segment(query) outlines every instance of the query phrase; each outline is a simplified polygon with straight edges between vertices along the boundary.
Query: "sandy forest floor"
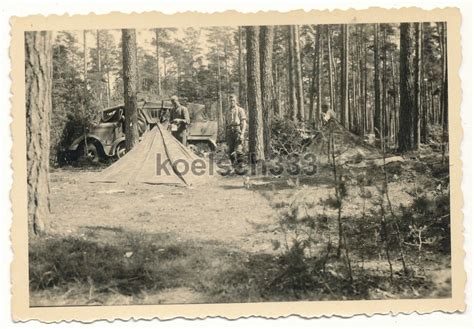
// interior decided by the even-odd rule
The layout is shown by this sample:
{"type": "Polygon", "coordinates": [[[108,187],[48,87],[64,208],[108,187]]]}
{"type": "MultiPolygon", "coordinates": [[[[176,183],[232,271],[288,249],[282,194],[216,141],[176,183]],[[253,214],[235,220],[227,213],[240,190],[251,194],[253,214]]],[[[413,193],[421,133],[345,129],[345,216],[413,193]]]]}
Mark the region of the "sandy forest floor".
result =
{"type": "MultiPolygon", "coordinates": [[[[255,290],[255,285],[261,285],[268,273],[273,273],[275,258],[282,254],[285,237],[278,229],[278,204],[296,198],[316,205],[309,210],[316,213],[326,210],[317,203],[333,193],[330,176],[321,175],[309,178],[302,178],[296,183],[285,178],[253,178],[250,186],[245,187],[241,176],[221,177],[214,186],[196,187],[191,188],[156,185],[119,186],[114,184],[89,183],[92,171],[68,169],[51,172],[51,222],[56,237],[70,238],[107,247],[107,252],[129,265],[135,260],[154,276],[143,285],[132,278],[123,278],[127,284],[120,284],[120,278],[112,278],[116,283],[100,283],[100,278],[88,277],[83,282],[50,284],[45,288],[31,288],[31,305],[94,304],[117,304],[200,303],[204,302],[315,299],[346,299],[329,289],[329,293],[300,295],[283,293],[266,295],[255,290]]],[[[450,295],[450,261],[448,256],[441,257],[434,253],[425,253],[423,257],[423,273],[419,274],[427,283],[394,292],[387,288],[366,289],[360,292],[360,298],[441,297],[450,295]]],[[[417,180],[401,179],[390,183],[391,196],[397,204],[408,204],[412,198],[408,192],[418,185],[417,180]]],[[[357,194],[357,187],[349,189],[350,202],[346,202],[343,211],[348,217],[360,212],[364,201],[357,194]]],[[[377,257],[362,262],[366,268],[387,266],[381,251],[377,257]]],[[[58,243],[58,248],[69,254],[54,257],[71,257],[67,246],[58,243]]],[[[400,265],[394,255],[394,272],[400,271],[400,265]]],[[[84,250],[82,263],[89,256],[84,250]]],[[[30,278],[35,269],[30,266],[30,278]]],[[[360,260],[353,261],[360,267],[360,260]]],[[[57,253],[62,252],[51,247],[57,253]]]]}

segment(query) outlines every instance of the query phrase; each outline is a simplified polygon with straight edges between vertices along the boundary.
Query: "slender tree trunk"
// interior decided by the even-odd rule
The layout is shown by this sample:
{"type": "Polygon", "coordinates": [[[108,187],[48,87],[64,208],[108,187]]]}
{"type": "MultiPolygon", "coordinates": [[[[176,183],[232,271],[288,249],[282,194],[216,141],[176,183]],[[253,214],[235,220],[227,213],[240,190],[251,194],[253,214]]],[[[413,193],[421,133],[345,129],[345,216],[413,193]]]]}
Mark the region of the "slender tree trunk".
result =
{"type": "Polygon", "coordinates": [[[314,118],[315,122],[315,127],[318,128],[320,127],[321,114],[322,104],[321,80],[322,72],[322,41],[321,43],[322,37],[322,25],[317,25],[316,30],[317,54],[317,69],[316,88],[317,102],[315,116],[314,118]]]}
{"type": "Polygon", "coordinates": [[[111,95],[111,91],[110,76],[110,72],[108,68],[107,67],[106,74],[106,83],[107,101],[107,107],[110,107],[111,95]]]}
{"type": "Polygon", "coordinates": [[[369,87],[368,80],[368,58],[367,60],[368,54],[367,46],[364,42],[364,50],[363,54],[364,58],[363,71],[364,95],[364,104],[363,109],[365,118],[364,122],[365,130],[366,131],[370,133],[373,133],[373,117],[372,113],[369,108],[368,93],[368,85],[369,87]]]}
{"type": "MultiPolygon", "coordinates": [[[[83,87],[83,99],[82,110],[83,114],[85,113],[87,106],[87,100],[88,92],[87,88],[88,84],[88,76],[87,55],[87,30],[83,30],[83,72],[84,76],[83,87]]],[[[86,132],[85,128],[84,131],[84,137],[86,133],[86,132]]]]}
{"type": "Polygon", "coordinates": [[[260,68],[259,51],[259,27],[255,26],[247,26],[246,31],[247,61],[247,77],[248,95],[249,117],[249,161],[252,163],[265,159],[263,129],[262,103],[261,98],[260,68]]]}
{"type": "Polygon", "coordinates": [[[442,64],[443,74],[442,97],[443,116],[442,114],[443,141],[443,162],[444,158],[445,152],[448,146],[449,139],[448,132],[449,128],[448,123],[449,118],[448,85],[448,76],[447,45],[447,25],[446,21],[441,23],[442,29],[443,49],[442,54],[443,66],[442,64]]]}
{"type": "Polygon", "coordinates": [[[425,80],[424,57],[424,42],[425,44],[423,22],[421,25],[421,65],[421,105],[420,112],[421,110],[420,129],[420,143],[427,143],[427,116],[428,108],[427,86],[425,80]]]}
{"type": "Polygon", "coordinates": [[[244,67],[243,53],[242,38],[243,40],[242,33],[242,27],[238,26],[238,62],[239,68],[238,66],[239,88],[239,101],[242,106],[247,107],[246,95],[245,86],[245,79],[244,74],[245,76],[244,67]]]}
{"type": "Polygon", "coordinates": [[[295,60],[294,51],[294,34],[293,32],[294,26],[289,25],[288,28],[288,56],[289,62],[288,67],[289,89],[288,93],[289,97],[290,117],[292,121],[297,121],[297,102],[295,74],[294,69],[295,65],[294,64],[295,60]]]}
{"type": "Polygon", "coordinates": [[[415,84],[414,88],[415,98],[415,105],[413,109],[413,138],[414,136],[413,145],[413,149],[418,149],[420,144],[420,120],[421,98],[421,69],[422,65],[421,58],[422,51],[421,44],[421,35],[422,37],[421,23],[414,23],[415,33],[415,66],[414,70],[415,78],[415,84]]]}
{"type": "Polygon", "coordinates": [[[101,57],[101,53],[100,34],[100,30],[96,30],[96,39],[97,55],[97,59],[98,75],[99,79],[98,83],[99,87],[99,98],[100,106],[102,109],[103,105],[103,95],[102,86],[103,81],[102,80],[103,77],[102,72],[101,57]]]}
{"type": "Polygon", "coordinates": [[[272,26],[262,26],[260,29],[260,58],[261,88],[262,102],[264,149],[266,158],[269,159],[271,154],[271,132],[273,108],[272,74],[273,39],[274,35],[272,26]]]}
{"type": "Polygon", "coordinates": [[[294,51],[294,62],[295,70],[294,68],[295,76],[296,95],[297,101],[297,120],[301,122],[305,121],[304,102],[302,74],[301,52],[300,48],[299,26],[295,25],[293,29],[294,38],[293,36],[294,47],[293,45],[294,51]]]}
{"type": "Polygon", "coordinates": [[[313,127],[318,128],[321,112],[321,81],[320,77],[321,73],[321,58],[320,29],[320,25],[317,25],[316,28],[314,46],[314,53],[312,74],[311,79],[310,98],[309,121],[313,127]],[[315,98],[317,97],[316,108],[315,107],[315,98]]]}
{"type": "Polygon", "coordinates": [[[50,128],[50,117],[52,109],[52,48],[51,43],[52,35],[50,31],[25,32],[25,82],[27,157],[27,180],[28,214],[29,237],[32,238],[42,233],[47,233],[49,226],[50,203],[49,198],[50,188],[49,184],[50,128]]]}
{"type": "Polygon", "coordinates": [[[391,111],[392,123],[392,142],[394,146],[395,147],[396,147],[398,135],[397,136],[398,130],[398,115],[397,117],[398,110],[398,106],[399,84],[396,79],[396,69],[394,57],[393,52],[392,52],[390,56],[391,65],[392,69],[392,77],[393,97],[392,95],[393,101],[393,106],[391,111]]]}
{"type": "Polygon", "coordinates": [[[111,106],[110,105],[111,92],[110,85],[110,80],[109,67],[108,62],[109,64],[108,52],[106,48],[105,50],[104,58],[105,62],[105,69],[103,73],[104,74],[105,72],[105,83],[106,97],[107,107],[111,106]]]}
{"type": "Polygon", "coordinates": [[[349,99],[349,104],[351,104],[350,99],[351,97],[352,99],[352,106],[349,106],[348,114],[349,120],[348,119],[349,124],[348,129],[353,132],[357,134],[357,124],[359,116],[358,115],[358,108],[356,100],[357,99],[356,90],[356,83],[355,72],[353,71],[350,76],[351,83],[350,85],[351,93],[350,91],[351,96],[349,99]]]}
{"type": "Polygon", "coordinates": [[[83,64],[84,84],[84,101],[87,94],[87,50],[87,30],[84,30],[83,33],[83,64]]]}
{"type": "Polygon", "coordinates": [[[310,100],[309,107],[309,117],[308,119],[310,124],[313,126],[315,125],[314,112],[314,100],[316,91],[315,90],[316,78],[316,74],[318,55],[318,42],[317,37],[318,39],[317,32],[315,33],[314,42],[314,49],[313,58],[312,69],[311,78],[310,91],[309,102],[310,100]]]}
{"type": "Polygon", "coordinates": [[[362,24],[359,29],[359,40],[358,55],[359,75],[358,73],[359,81],[359,97],[360,119],[361,121],[359,127],[360,131],[359,132],[361,137],[365,136],[366,132],[367,111],[366,110],[366,96],[365,73],[366,68],[365,66],[365,62],[364,58],[365,54],[363,51],[366,47],[363,36],[364,36],[364,27],[362,24]]]}
{"type": "Polygon", "coordinates": [[[383,51],[382,70],[382,99],[381,106],[382,134],[381,138],[383,139],[382,143],[386,143],[388,135],[389,127],[389,122],[388,124],[389,117],[387,113],[388,112],[387,95],[387,59],[388,57],[387,52],[386,29],[386,24],[382,32],[382,47],[383,51]]]}
{"type": "Polygon", "coordinates": [[[163,87],[166,91],[166,86],[167,86],[166,82],[167,76],[167,67],[166,56],[164,52],[163,53],[162,57],[163,61],[163,87]]]}
{"type": "Polygon", "coordinates": [[[87,101],[88,93],[88,77],[87,54],[87,30],[84,30],[83,33],[83,70],[84,74],[83,93],[83,102],[81,112],[82,112],[83,122],[82,121],[83,127],[83,131],[82,131],[86,147],[84,149],[84,153],[88,152],[87,151],[87,138],[86,140],[87,133],[87,129],[85,121],[85,114],[87,110],[88,104],[88,99],[87,101]]]}
{"type": "Polygon", "coordinates": [[[281,101],[280,84],[279,80],[280,76],[279,72],[279,68],[276,62],[277,61],[273,61],[273,67],[274,65],[273,72],[274,75],[273,80],[274,104],[274,113],[277,118],[282,118],[281,101]]]}
{"type": "Polygon", "coordinates": [[[137,144],[139,139],[137,111],[137,82],[137,72],[136,31],[133,29],[122,29],[122,45],[123,67],[124,92],[125,114],[125,127],[126,149],[128,152],[137,144]]]}
{"type": "Polygon", "coordinates": [[[331,34],[329,25],[326,26],[327,38],[328,62],[329,73],[329,84],[330,104],[330,108],[334,111],[336,112],[335,105],[335,92],[333,74],[333,62],[331,34]]]}
{"type": "Polygon", "coordinates": [[[232,90],[230,73],[228,62],[228,47],[227,42],[225,42],[224,49],[224,66],[226,81],[224,92],[227,93],[232,90]]]}
{"type": "Polygon", "coordinates": [[[430,123],[433,125],[437,123],[436,118],[436,97],[434,94],[433,80],[431,80],[429,86],[429,93],[431,102],[430,111],[431,112],[430,119],[430,123]]]}
{"type": "Polygon", "coordinates": [[[377,133],[381,139],[382,135],[381,112],[380,95],[380,82],[379,69],[380,65],[379,63],[380,59],[379,52],[379,24],[375,24],[374,27],[374,114],[374,131],[376,128],[376,135],[377,133]]]}
{"type": "Polygon", "coordinates": [[[412,113],[416,105],[414,89],[415,80],[414,67],[414,31],[412,23],[401,23],[400,26],[400,120],[398,137],[399,145],[399,151],[403,152],[411,150],[414,148],[414,130],[413,115],[412,113]]]}
{"type": "Polygon", "coordinates": [[[155,33],[156,51],[156,55],[157,63],[156,61],[157,67],[157,86],[158,96],[161,96],[162,92],[161,80],[160,63],[160,51],[159,42],[160,38],[159,33],[159,29],[155,29],[155,33]]]}
{"type": "Polygon", "coordinates": [[[217,82],[218,102],[217,106],[218,114],[217,112],[218,124],[218,128],[219,134],[222,138],[223,134],[223,108],[222,93],[221,78],[220,59],[220,55],[218,51],[217,52],[217,74],[216,78],[217,82]]]}
{"type": "Polygon", "coordinates": [[[341,37],[342,41],[341,54],[342,65],[341,72],[341,122],[345,128],[349,128],[350,124],[349,119],[349,100],[348,85],[349,81],[348,66],[348,27],[345,23],[341,27],[341,37]]]}

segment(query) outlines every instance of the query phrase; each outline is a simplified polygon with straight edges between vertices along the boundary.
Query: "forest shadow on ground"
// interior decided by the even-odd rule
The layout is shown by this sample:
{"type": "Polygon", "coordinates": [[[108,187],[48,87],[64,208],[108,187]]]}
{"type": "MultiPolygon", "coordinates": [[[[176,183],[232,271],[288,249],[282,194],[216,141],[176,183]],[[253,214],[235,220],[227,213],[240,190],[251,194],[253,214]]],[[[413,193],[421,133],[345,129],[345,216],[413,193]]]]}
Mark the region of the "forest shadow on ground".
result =
{"type": "Polygon", "coordinates": [[[354,265],[354,279],[351,283],[344,274],[346,270],[342,261],[334,260],[329,263],[324,258],[324,253],[313,255],[309,263],[300,249],[295,247],[273,253],[249,253],[216,241],[180,240],[170,234],[154,234],[91,226],[83,228],[74,235],[49,237],[30,241],[29,252],[30,306],[64,305],[152,304],[183,303],[219,303],[276,301],[417,298],[430,296],[434,293],[445,295],[451,292],[436,290],[436,284],[428,277],[416,276],[406,277],[397,272],[391,284],[388,279],[387,272],[374,260],[376,265],[371,268],[366,264],[364,269],[354,265]]]}

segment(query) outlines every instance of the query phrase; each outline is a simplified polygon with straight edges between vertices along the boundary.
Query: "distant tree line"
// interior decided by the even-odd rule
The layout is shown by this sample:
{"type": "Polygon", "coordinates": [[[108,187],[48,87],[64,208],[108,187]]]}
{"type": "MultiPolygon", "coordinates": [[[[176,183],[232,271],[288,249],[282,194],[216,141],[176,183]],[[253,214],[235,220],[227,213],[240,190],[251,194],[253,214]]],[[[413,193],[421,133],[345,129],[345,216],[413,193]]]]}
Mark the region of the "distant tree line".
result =
{"type": "MultiPolygon", "coordinates": [[[[249,111],[250,151],[259,150],[256,159],[270,157],[271,125],[272,119],[284,118],[312,128],[319,128],[322,104],[326,104],[335,112],[340,123],[350,131],[361,136],[372,133],[389,148],[401,151],[416,150],[420,144],[429,142],[431,134],[438,126],[443,133],[443,148],[447,142],[447,56],[445,23],[403,23],[396,24],[323,25],[189,28],[157,28],[147,32],[152,36],[147,46],[139,43],[135,44],[137,98],[153,100],[177,94],[188,101],[206,104],[206,117],[218,121],[221,134],[223,133],[223,118],[228,107],[227,94],[234,93],[239,96],[240,104],[249,111]],[[258,77],[258,81],[249,80],[249,76],[258,77]],[[258,102],[254,95],[261,95],[258,102]],[[251,83],[256,89],[248,88],[251,83]]],[[[98,109],[124,102],[124,70],[122,40],[114,38],[110,30],[91,30],[83,32],[81,45],[77,32],[59,31],[53,43],[53,72],[52,157],[71,140],[73,135],[92,122],[98,109]]]]}

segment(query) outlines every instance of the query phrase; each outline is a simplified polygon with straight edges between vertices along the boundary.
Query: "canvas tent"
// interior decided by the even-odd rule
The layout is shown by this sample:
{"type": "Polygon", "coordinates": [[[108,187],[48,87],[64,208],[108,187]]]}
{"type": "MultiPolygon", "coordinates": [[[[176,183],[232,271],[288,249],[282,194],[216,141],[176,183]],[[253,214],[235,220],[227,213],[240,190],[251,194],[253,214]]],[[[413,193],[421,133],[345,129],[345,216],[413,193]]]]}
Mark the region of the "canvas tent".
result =
{"type": "Polygon", "coordinates": [[[200,158],[174,138],[163,125],[157,124],[149,131],[144,134],[140,143],[123,157],[112,165],[98,174],[92,181],[95,182],[101,182],[125,184],[137,183],[158,184],[183,185],[187,186],[207,184],[211,182],[213,178],[210,172],[209,162],[202,158],[200,158]],[[199,170],[191,171],[191,166],[196,166],[199,170]]]}

